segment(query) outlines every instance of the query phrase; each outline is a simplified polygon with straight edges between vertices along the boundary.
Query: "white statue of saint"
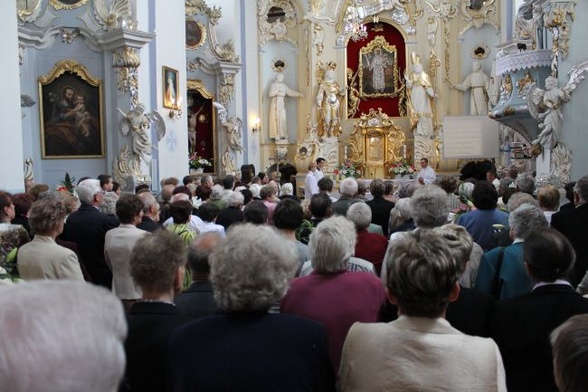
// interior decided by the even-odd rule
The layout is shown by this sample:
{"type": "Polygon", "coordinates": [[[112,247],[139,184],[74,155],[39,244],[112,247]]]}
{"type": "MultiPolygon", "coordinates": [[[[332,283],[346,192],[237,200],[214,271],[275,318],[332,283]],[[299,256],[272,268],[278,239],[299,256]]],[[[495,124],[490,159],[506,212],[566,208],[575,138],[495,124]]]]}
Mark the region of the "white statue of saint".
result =
{"type": "Polygon", "coordinates": [[[456,90],[465,91],[470,90],[470,115],[487,115],[489,108],[488,104],[489,100],[488,93],[489,77],[483,70],[481,64],[478,60],[473,60],[473,71],[465,77],[462,83],[453,86],[456,90]]]}
{"type": "Polygon", "coordinates": [[[433,126],[433,116],[431,106],[431,101],[435,95],[429,76],[425,73],[419,59],[416,55],[413,70],[410,75],[405,75],[406,86],[408,93],[408,102],[410,110],[411,129],[415,129],[415,135],[429,137],[433,136],[434,127],[433,126]]]}
{"type": "Polygon", "coordinates": [[[285,96],[298,97],[303,97],[302,94],[290,88],[283,82],[284,76],[282,73],[278,73],[275,80],[270,86],[269,95],[271,99],[269,117],[269,132],[270,138],[274,138],[277,140],[287,139],[288,133],[287,117],[286,113],[285,100],[285,96]]]}

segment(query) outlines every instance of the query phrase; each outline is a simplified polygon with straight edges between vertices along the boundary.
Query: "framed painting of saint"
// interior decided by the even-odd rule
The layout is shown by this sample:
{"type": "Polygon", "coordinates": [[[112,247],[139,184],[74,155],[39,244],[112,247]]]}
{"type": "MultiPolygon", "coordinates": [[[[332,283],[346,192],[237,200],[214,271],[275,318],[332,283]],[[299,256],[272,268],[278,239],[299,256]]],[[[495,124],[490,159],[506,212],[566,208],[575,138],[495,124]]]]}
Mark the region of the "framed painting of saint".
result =
{"type": "Polygon", "coordinates": [[[376,36],[372,41],[359,50],[359,89],[360,97],[367,98],[395,97],[401,92],[397,90],[398,80],[397,51],[395,45],[389,45],[383,36],[376,36]]]}
{"type": "Polygon", "coordinates": [[[178,90],[179,92],[179,74],[177,70],[170,68],[166,66],[163,66],[163,107],[173,109],[178,109],[179,103],[178,90]]]}
{"type": "Polygon", "coordinates": [[[104,137],[102,117],[102,80],[93,77],[85,67],[74,60],[63,60],[56,63],[52,70],[45,76],[39,77],[40,124],[41,132],[42,159],[93,158],[100,158],[104,156],[104,137]]]}

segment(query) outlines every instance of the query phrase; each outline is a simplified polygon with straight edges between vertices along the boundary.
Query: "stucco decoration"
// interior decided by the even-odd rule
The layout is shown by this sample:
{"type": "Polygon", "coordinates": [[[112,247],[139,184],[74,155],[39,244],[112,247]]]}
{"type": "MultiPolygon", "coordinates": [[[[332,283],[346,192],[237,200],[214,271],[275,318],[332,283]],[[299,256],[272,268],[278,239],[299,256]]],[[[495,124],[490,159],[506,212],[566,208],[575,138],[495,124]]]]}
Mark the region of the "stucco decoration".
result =
{"type": "Polygon", "coordinates": [[[27,23],[34,22],[39,16],[42,10],[41,4],[43,0],[17,0],[17,11],[18,21],[21,23],[27,23]]]}
{"type": "Polygon", "coordinates": [[[408,0],[374,0],[370,1],[344,0],[340,0],[336,9],[337,19],[335,29],[338,34],[336,41],[337,46],[343,47],[353,34],[354,20],[357,11],[352,8],[357,3],[361,4],[364,19],[372,16],[377,20],[378,14],[387,10],[390,17],[406,35],[414,35],[416,32],[416,21],[425,15],[420,1],[408,0]]]}
{"type": "Polygon", "coordinates": [[[414,162],[418,162],[422,158],[428,158],[430,162],[433,168],[434,167],[435,153],[435,142],[431,138],[419,136],[415,135],[414,140],[414,162]]]}
{"type": "Polygon", "coordinates": [[[270,40],[274,39],[279,42],[286,41],[291,43],[297,47],[297,41],[288,35],[289,30],[294,28],[298,25],[296,12],[294,6],[290,0],[262,0],[258,2],[258,21],[259,43],[261,47],[270,40]]]}
{"type": "Polygon", "coordinates": [[[560,142],[551,152],[551,170],[550,175],[557,178],[562,184],[569,183],[571,176],[572,152],[566,145],[560,142]]]}
{"type": "Polygon", "coordinates": [[[204,0],[185,0],[185,4],[186,8],[185,15],[189,17],[199,14],[203,14],[208,16],[208,35],[210,38],[210,47],[218,61],[224,61],[234,63],[239,63],[239,56],[235,54],[234,44],[232,40],[228,40],[227,42],[220,44],[217,37],[215,28],[222,16],[222,9],[219,7],[209,7],[204,0]]]}
{"type": "Polygon", "coordinates": [[[575,20],[575,2],[571,1],[559,2],[553,5],[549,12],[544,14],[544,25],[551,31],[553,40],[552,48],[554,60],[561,55],[562,59],[566,59],[569,53],[569,38],[571,22],[575,20]]]}
{"type": "Polygon", "coordinates": [[[94,14],[98,23],[103,30],[110,31],[119,28],[129,28],[133,29],[136,28],[136,22],[131,20],[131,7],[130,0],[111,0],[108,5],[107,0],[94,0],[93,3],[94,14]]]}
{"type": "Polygon", "coordinates": [[[295,159],[298,172],[303,172],[308,170],[308,165],[319,157],[318,152],[320,143],[318,137],[317,128],[316,124],[313,124],[312,116],[310,114],[307,116],[306,133],[305,138],[297,143],[297,146],[295,159]]]}
{"type": "Polygon", "coordinates": [[[491,25],[497,32],[499,31],[498,20],[499,16],[496,9],[495,0],[487,0],[483,2],[481,8],[477,10],[471,7],[470,8],[471,0],[460,0],[459,4],[460,18],[467,23],[459,32],[458,35],[460,37],[469,29],[473,27],[477,29],[481,28],[485,24],[491,25]]]}
{"type": "Polygon", "coordinates": [[[229,104],[234,94],[235,82],[235,73],[224,73],[221,82],[219,98],[221,105],[225,106],[229,104]]]}
{"type": "Polygon", "coordinates": [[[130,92],[131,100],[131,107],[134,108],[139,104],[138,87],[138,68],[140,64],[140,59],[137,48],[124,47],[113,52],[113,65],[117,78],[117,90],[119,95],[122,95],[127,92],[130,92]]]}
{"type": "Polygon", "coordinates": [[[217,110],[219,115],[220,124],[225,129],[228,141],[228,145],[232,151],[237,152],[243,152],[244,150],[241,143],[242,134],[241,133],[242,121],[239,117],[233,118],[228,119],[228,113],[224,106],[218,102],[213,102],[213,104],[217,110]]]}
{"type": "Polygon", "coordinates": [[[62,27],[60,31],[60,36],[63,43],[70,44],[78,37],[80,33],[79,29],[75,28],[70,28],[62,27]]]}
{"type": "Polygon", "coordinates": [[[450,28],[451,24],[449,23],[457,14],[457,10],[450,0],[425,0],[426,5],[427,3],[426,11],[433,19],[441,19],[443,22],[444,50],[444,65],[445,73],[444,78],[449,80],[450,72],[450,28]]]}
{"type": "Polygon", "coordinates": [[[69,10],[74,9],[80,7],[88,2],[88,0],[80,0],[73,2],[65,2],[58,0],[49,0],[49,3],[54,9],[59,10],[69,10]]]}

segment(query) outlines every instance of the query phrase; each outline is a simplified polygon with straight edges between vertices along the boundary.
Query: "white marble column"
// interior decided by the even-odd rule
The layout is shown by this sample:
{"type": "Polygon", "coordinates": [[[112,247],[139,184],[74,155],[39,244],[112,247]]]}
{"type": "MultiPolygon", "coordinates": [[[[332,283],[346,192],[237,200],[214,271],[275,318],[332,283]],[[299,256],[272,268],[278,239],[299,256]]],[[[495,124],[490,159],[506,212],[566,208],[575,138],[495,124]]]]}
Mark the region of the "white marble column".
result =
{"type": "Polygon", "coordinates": [[[0,95],[0,116],[2,123],[0,130],[0,189],[12,192],[20,192],[24,190],[23,166],[25,158],[23,154],[22,115],[20,104],[21,87],[20,89],[19,66],[18,35],[16,1],[8,1],[3,4],[0,16],[0,23],[3,33],[0,42],[0,53],[2,53],[3,60],[0,66],[0,81],[3,91],[0,95]]]}

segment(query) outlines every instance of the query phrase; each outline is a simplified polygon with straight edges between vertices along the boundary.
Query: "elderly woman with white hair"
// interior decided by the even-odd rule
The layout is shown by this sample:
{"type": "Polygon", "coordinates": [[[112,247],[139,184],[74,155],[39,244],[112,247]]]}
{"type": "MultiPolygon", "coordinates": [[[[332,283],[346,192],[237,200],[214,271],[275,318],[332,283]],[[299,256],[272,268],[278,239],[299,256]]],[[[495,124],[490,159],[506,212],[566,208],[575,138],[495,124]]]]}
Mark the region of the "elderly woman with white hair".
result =
{"type": "MultiPolygon", "coordinates": [[[[449,211],[446,201],[447,197],[445,192],[438,185],[428,185],[418,187],[413,194],[410,200],[410,210],[416,227],[414,231],[427,230],[440,226],[447,222],[449,211]]],[[[392,245],[398,238],[406,234],[406,232],[400,232],[396,231],[390,237],[387,253],[389,252],[392,245]]],[[[386,264],[382,264],[381,280],[385,283],[387,275],[386,268],[386,264]]]]}
{"type": "Polygon", "coordinates": [[[315,229],[310,237],[309,253],[314,272],[309,275],[295,279],[290,289],[281,304],[281,312],[294,314],[320,322],[326,326],[329,340],[329,352],[334,370],[338,369],[343,343],[348,330],[355,321],[374,322],[381,320],[382,312],[386,299],[385,291],[380,281],[375,275],[365,272],[350,272],[347,267],[348,261],[354,252],[356,239],[355,228],[349,220],[343,217],[333,217],[323,221],[315,229]]]}
{"type": "Polygon", "coordinates": [[[405,235],[392,244],[385,260],[388,272],[387,287],[389,300],[399,306],[399,319],[389,323],[355,323],[350,329],[345,341],[338,380],[338,390],[343,391],[485,391],[506,391],[504,369],[499,351],[493,339],[467,336],[451,326],[445,319],[445,313],[449,302],[457,298],[460,291],[458,283],[459,267],[444,238],[428,230],[419,230],[405,235]]]}
{"type": "Polygon", "coordinates": [[[241,222],[244,220],[242,208],[244,204],[244,195],[239,191],[234,191],[229,195],[228,202],[228,207],[219,211],[216,219],[216,223],[224,227],[225,231],[226,232],[230,226],[236,223],[241,222]]]}
{"type": "Polygon", "coordinates": [[[482,256],[476,280],[476,290],[492,294],[503,300],[515,297],[530,292],[532,285],[524,264],[523,245],[525,239],[532,230],[548,228],[548,224],[543,212],[539,207],[528,204],[523,204],[510,213],[508,219],[510,230],[510,236],[513,240],[512,245],[505,247],[496,247],[482,256]]]}
{"type": "Polygon", "coordinates": [[[290,315],[268,313],[270,307],[284,295],[297,268],[296,252],[293,245],[269,226],[256,226],[249,224],[239,224],[229,230],[227,240],[210,255],[211,272],[210,277],[216,302],[223,313],[197,320],[176,330],[171,337],[169,346],[171,391],[212,390],[245,390],[258,391],[265,390],[288,391],[334,391],[334,374],[329,361],[324,327],[313,321],[290,315]]]}
{"type": "Polygon", "coordinates": [[[372,220],[372,209],[365,203],[355,203],[349,207],[347,214],[347,219],[354,223],[357,236],[357,241],[355,247],[355,256],[371,262],[374,266],[377,275],[380,275],[381,267],[388,244],[387,238],[383,235],[369,232],[368,229],[372,220]]]}
{"type": "Polygon", "coordinates": [[[414,230],[416,227],[413,220],[410,202],[410,197],[404,197],[406,198],[401,198],[396,201],[395,206],[391,209],[390,214],[389,223],[388,223],[390,235],[396,232],[401,232],[414,230]]]}
{"type": "Polygon", "coordinates": [[[127,332],[127,325],[122,305],[116,297],[104,289],[84,282],[61,281],[39,281],[0,288],[0,351],[2,358],[0,362],[0,377],[2,391],[21,392],[27,391],[94,392],[117,392],[126,366],[123,345],[127,332]]]}
{"type": "Polygon", "coordinates": [[[300,203],[300,199],[296,196],[294,194],[294,188],[292,183],[288,182],[287,182],[283,184],[282,183],[279,199],[281,200],[288,199],[286,198],[292,199],[300,203]]]}

